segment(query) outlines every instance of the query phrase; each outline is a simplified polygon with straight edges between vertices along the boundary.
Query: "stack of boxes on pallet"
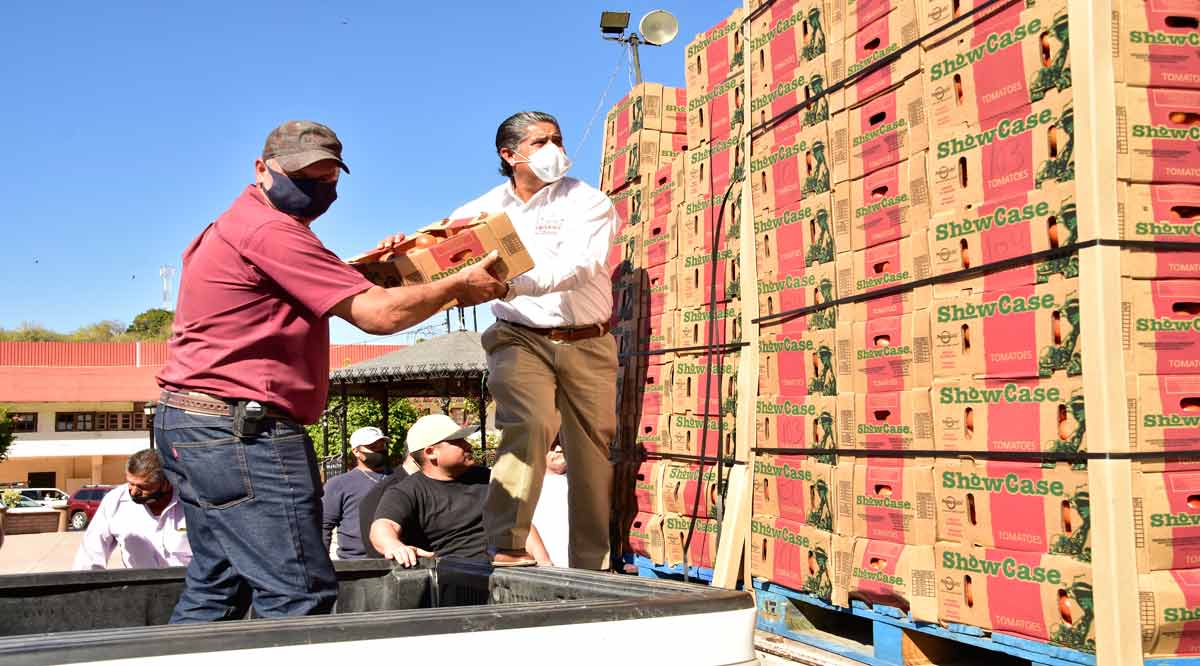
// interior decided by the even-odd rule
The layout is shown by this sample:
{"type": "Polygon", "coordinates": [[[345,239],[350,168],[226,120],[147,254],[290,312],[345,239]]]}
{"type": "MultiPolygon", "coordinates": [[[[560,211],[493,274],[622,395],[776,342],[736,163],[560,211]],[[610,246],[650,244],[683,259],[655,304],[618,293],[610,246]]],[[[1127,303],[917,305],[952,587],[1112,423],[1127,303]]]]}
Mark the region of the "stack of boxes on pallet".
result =
{"type": "MultiPolygon", "coordinates": [[[[1200,448],[1200,251],[1167,246],[1171,243],[1196,243],[1200,236],[1200,74],[1200,1],[1190,0],[1168,3],[1127,0],[1121,2],[1114,33],[1117,38],[1117,113],[1120,232],[1125,241],[1146,241],[1138,248],[1122,250],[1122,327],[1129,408],[1130,438],[1134,452],[1193,451],[1200,448]]],[[[1133,507],[1143,638],[1146,654],[1165,655],[1200,652],[1200,515],[1200,457],[1135,462],[1133,507]]]]}

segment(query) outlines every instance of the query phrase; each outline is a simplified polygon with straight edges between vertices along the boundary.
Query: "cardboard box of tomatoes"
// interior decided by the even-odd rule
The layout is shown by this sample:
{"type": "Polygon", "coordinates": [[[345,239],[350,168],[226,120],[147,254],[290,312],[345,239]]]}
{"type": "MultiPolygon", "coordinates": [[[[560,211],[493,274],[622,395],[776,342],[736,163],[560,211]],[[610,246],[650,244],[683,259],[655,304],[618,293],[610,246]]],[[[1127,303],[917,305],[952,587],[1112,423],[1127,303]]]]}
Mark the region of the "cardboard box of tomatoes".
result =
{"type": "Polygon", "coordinates": [[[499,259],[493,266],[493,273],[499,280],[507,280],[533,269],[534,263],[506,213],[482,213],[476,217],[440,220],[419,230],[397,247],[373,250],[347,261],[375,284],[387,287],[433,282],[450,276],[482,260],[492,251],[498,251],[499,259]]]}

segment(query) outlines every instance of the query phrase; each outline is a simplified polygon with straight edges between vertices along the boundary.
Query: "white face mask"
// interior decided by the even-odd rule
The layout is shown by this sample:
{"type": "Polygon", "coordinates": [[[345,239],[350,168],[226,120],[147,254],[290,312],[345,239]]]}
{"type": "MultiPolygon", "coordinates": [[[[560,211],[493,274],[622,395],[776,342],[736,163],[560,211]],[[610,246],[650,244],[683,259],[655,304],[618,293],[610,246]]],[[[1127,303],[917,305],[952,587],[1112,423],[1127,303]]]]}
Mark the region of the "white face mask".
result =
{"type": "Polygon", "coordinates": [[[524,162],[529,164],[531,170],[538,179],[546,183],[553,183],[563,178],[572,164],[561,148],[554,144],[548,143],[533,153],[528,158],[515,151],[513,152],[524,159],[513,164],[524,162]]]}

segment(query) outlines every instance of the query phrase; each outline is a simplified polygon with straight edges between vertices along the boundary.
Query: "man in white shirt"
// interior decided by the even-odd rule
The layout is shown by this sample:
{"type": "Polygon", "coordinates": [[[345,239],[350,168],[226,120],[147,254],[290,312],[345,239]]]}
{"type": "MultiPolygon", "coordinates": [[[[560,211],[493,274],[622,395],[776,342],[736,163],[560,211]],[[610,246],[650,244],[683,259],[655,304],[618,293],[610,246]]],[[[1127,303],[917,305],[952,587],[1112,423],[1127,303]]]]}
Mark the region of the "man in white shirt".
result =
{"type": "Polygon", "coordinates": [[[529,273],[510,279],[508,293],[492,307],[498,321],[481,336],[489,367],[488,387],[496,402],[496,425],[503,431],[485,508],[485,525],[494,563],[507,565],[535,563],[524,547],[542,485],[547,451],[558,433],[572,471],[569,491],[570,567],[606,570],[609,566],[609,523],[612,471],[608,461],[609,444],[615,432],[617,348],[607,329],[612,310],[612,283],[605,264],[618,218],[608,196],[579,180],[563,176],[569,167],[558,122],[552,115],[523,111],[508,118],[498,128],[495,145],[506,181],[454,212],[453,218],[503,211],[509,216],[536,265],[529,273]]]}
{"type": "Polygon", "coordinates": [[[104,497],[88,527],[72,567],[77,570],[101,570],[106,568],[114,547],[120,546],[124,568],[158,568],[188,565],[192,557],[187,535],[183,507],[179,504],[173,488],[163,473],[161,459],[155,449],[144,449],[129,457],[126,470],[126,483],[111,490],[104,497]]]}

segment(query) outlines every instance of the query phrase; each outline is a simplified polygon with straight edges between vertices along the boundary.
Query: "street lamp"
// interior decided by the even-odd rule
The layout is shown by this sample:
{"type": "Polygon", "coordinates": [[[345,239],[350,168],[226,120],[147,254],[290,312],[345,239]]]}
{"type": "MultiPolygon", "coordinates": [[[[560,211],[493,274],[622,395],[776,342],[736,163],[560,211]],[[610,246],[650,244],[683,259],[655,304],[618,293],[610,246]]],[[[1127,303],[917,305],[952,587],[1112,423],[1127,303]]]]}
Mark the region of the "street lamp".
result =
{"type": "Polygon", "coordinates": [[[636,31],[626,36],[624,34],[629,25],[630,12],[603,11],[601,15],[600,28],[604,39],[627,44],[631,51],[635,75],[636,83],[642,82],[638,49],[639,44],[646,44],[654,46],[662,46],[672,41],[678,35],[678,22],[672,14],[663,10],[653,10],[642,17],[638,26],[641,36],[636,31]]]}

